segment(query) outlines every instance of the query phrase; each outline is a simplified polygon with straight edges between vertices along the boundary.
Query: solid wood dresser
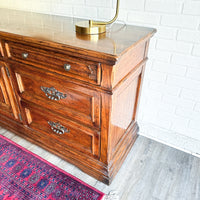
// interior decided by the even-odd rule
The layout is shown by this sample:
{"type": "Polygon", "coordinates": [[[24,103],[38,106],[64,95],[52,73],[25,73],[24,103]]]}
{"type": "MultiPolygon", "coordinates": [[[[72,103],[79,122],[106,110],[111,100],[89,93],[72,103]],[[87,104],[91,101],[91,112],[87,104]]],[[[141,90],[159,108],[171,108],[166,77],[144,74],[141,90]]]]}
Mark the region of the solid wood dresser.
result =
{"type": "Polygon", "coordinates": [[[136,120],[136,114],[147,55],[148,46],[151,36],[155,33],[155,29],[117,24],[111,26],[105,35],[81,36],[75,33],[75,23],[77,19],[64,17],[1,9],[0,11],[0,125],[13,132],[41,146],[75,165],[85,172],[106,184],[110,184],[123,162],[137,137],[138,127],[136,120]]]}

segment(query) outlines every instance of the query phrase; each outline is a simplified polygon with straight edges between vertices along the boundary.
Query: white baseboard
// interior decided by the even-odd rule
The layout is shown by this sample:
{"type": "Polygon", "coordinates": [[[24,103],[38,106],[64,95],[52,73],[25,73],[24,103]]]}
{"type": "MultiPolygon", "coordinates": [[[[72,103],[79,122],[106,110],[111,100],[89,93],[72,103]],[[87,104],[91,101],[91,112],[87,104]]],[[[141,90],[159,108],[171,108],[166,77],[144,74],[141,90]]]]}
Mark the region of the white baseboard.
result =
{"type": "Polygon", "coordinates": [[[200,157],[200,141],[175,132],[169,131],[155,126],[151,124],[145,123],[140,123],[140,128],[139,135],[141,135],[154,140],[172,147],[188,153],[198,157],[200,157]]]}

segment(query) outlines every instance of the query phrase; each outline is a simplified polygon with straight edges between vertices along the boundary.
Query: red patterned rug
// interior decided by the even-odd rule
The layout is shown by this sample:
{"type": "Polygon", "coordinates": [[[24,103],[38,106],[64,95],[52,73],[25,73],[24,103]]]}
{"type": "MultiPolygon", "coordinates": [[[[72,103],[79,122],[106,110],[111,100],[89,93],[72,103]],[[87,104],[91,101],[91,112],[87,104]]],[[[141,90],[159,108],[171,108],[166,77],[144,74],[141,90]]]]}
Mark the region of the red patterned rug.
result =
{"type": "Polygon", "coordinates": [[[50,200],[98,200],[103,199],[104,194],[73,176],[60,169],[22,147],[13,142],[5,137],[0,135],[0,200],[41,200],[45,199],[50,200]]]}

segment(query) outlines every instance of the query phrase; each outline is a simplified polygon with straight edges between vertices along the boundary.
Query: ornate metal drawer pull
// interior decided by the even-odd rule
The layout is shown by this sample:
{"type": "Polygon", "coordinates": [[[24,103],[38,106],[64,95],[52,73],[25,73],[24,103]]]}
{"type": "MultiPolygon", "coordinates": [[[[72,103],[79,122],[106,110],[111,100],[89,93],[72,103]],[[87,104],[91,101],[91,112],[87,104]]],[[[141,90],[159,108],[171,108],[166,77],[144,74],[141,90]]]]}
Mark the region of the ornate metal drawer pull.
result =
{"type": "Polygon", "coordinates": [[[61,125],[59,122],[56,122],[48,121],[48,123],[51,127],[52,130],[56,133],[60,134],[61,135],[65,133],[69,133],[70,131],[70,130],[61,125]]]}
{"type": "Polygon", "coordinates": [[[53,87],[49,87],[51,88],[41,86],[41,89],[49,99],[57,101],[57,100],[64,99],[68,96],[67,95],[62,93],[58,91],[53,87]]]}
{"type": "Polygon", "coordinates": [[[67,72],[68,71],[71,69],[71,65],[69,64],[64,64],[64,68],[67,72]]]}
{"type": "Polygon", "coordinates": [[[29,54],[27,53],[22,53],[22,58],[27,59],[29,54]]]}
{"type": "Polygon", "coordinates": [[[90,65],[87,66],[90,71],[90,73],[91,75],[95,73],[94,72],[90,65]]]}

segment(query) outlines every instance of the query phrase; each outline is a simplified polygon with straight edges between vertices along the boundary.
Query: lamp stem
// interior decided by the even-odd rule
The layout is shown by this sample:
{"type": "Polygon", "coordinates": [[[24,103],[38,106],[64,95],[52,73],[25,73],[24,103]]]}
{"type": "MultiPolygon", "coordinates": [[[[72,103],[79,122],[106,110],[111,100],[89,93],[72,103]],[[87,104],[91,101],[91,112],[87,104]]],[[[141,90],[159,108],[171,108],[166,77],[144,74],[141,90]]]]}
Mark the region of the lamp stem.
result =
{"type": "Polygon", "coordinates": [[[117,18],[119,13],[119,1],[121,0],[117,0],[116,11],[115,15],[113,19],[107,22],[97,21],[90,20],[88,21],[81,21],[76,23],[76,32],[80,34],[85,35],[90,34],[88,35],[96,34],[105,33],[106,31],[106,25],[113,23],[117,18]]]}
{"type": "Polygon", "coordinates": [[[107,22],[97,21],[89,20],[89,24],[92,25],[107,25],[112,23],[117,19],[119,12],[119,4],[120,0],[117,0],[116,8],[116,12],[114,18],[111,20],[107,22]]]}

